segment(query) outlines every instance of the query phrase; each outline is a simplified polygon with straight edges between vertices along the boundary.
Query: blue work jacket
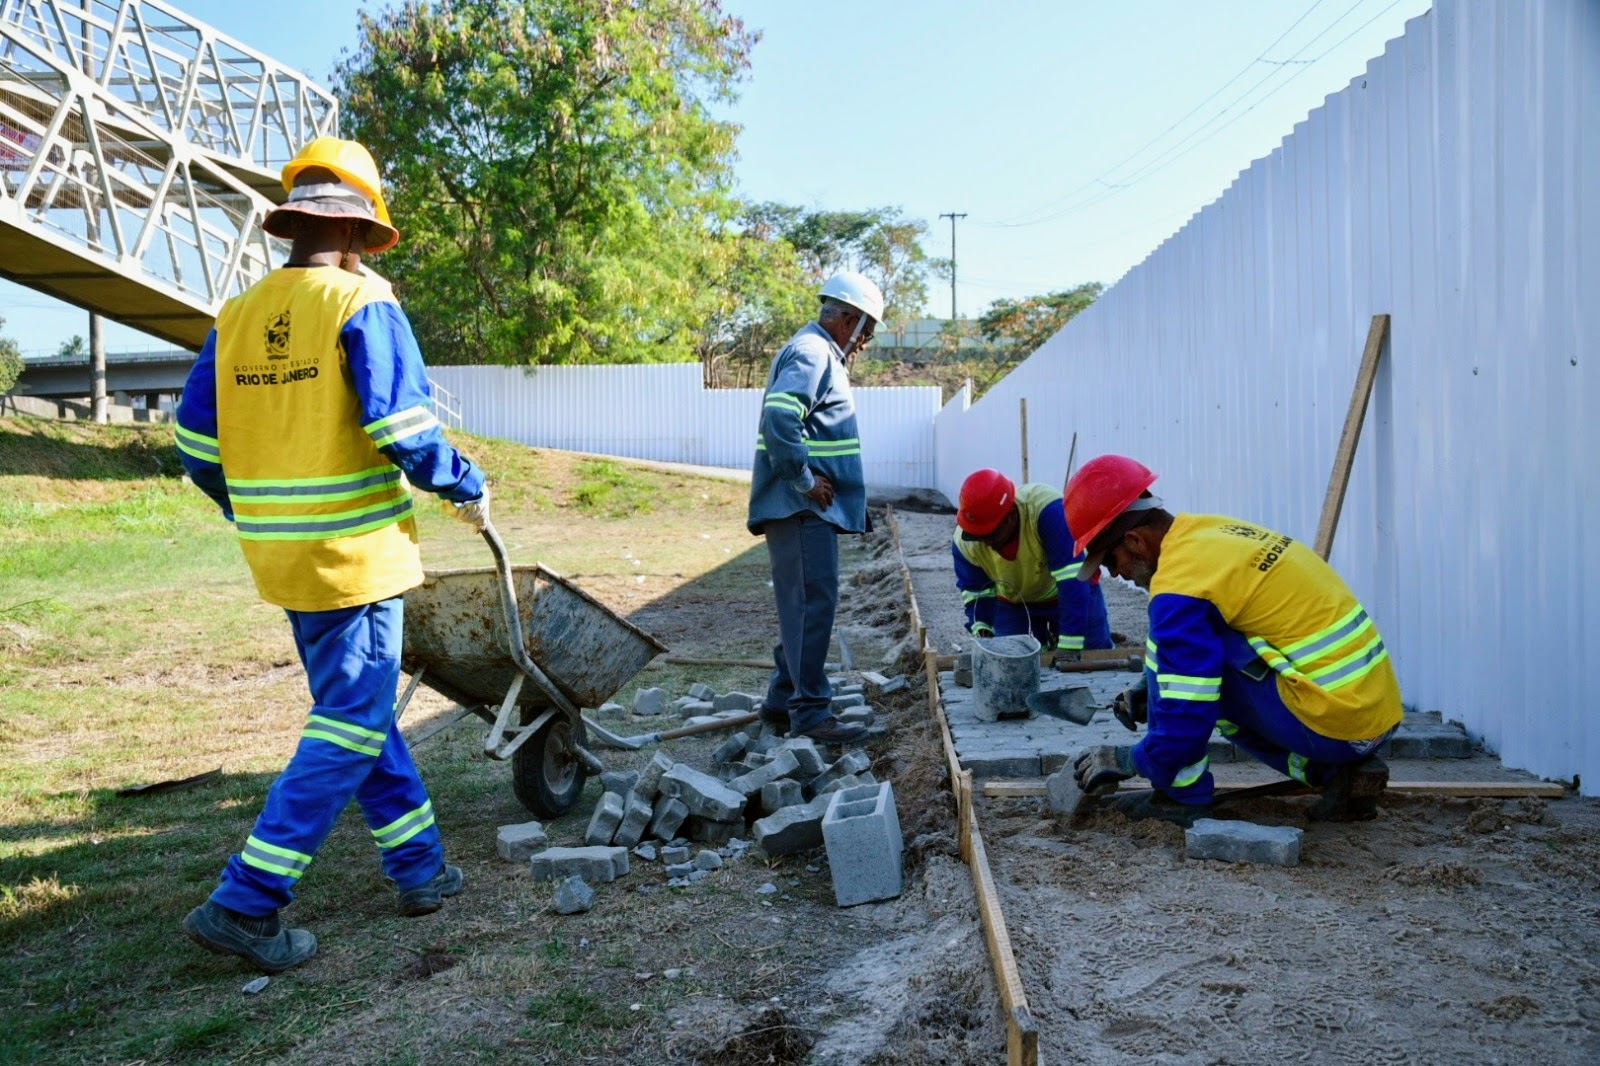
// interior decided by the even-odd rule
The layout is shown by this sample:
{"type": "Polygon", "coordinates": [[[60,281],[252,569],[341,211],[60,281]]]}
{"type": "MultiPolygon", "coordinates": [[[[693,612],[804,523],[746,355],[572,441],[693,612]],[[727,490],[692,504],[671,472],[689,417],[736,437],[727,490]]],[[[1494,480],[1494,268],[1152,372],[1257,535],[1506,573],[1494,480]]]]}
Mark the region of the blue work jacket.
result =
{"type": "Polygon", "coordinates": [[[756,444],[747,526],[753,534],[761,535],[765,522],[811,511],[844,532],[861,533],[868,530],[865,483],[855,407],[842,352],[820,325],[812,321],[795,334],[774,359],[766,385],[756,444]],[[827,509],[806,496],[819,472],[831,480],[836,494],[827,509]]]}

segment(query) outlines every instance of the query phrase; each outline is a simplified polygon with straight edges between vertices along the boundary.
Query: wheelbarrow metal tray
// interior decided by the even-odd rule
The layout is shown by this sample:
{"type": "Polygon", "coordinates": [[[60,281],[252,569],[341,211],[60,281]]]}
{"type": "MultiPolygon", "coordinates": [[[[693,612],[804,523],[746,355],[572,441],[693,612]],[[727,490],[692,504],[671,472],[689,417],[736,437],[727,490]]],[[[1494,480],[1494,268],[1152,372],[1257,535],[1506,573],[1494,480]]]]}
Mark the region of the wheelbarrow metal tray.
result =
{"type": "MultiPolygon", "coordinates": [[[[427,667],[424,683],[464,706],[500,702],[520,671],[507,650],[508,639],[500,608],[498,576],[494,567],[429,571],[422,584],[405,593],[404,659],[409,670],[427,667]]],[[[564,578],[539,564],[511,566],[528,656],[577,707],[597,707],[616,692],[666,647],[564,578]]],[[[535,685],[522,686],[519,704],[530,709],[550,705],[535,685]]]]}

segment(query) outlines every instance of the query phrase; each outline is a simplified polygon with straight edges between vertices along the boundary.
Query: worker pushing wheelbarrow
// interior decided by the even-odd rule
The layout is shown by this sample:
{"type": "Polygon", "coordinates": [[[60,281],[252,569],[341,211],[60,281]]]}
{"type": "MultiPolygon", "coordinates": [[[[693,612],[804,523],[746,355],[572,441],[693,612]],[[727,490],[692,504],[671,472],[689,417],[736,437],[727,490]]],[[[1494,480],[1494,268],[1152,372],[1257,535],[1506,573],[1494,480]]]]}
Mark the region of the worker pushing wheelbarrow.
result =
{"type": "MultiPolygon", "coordinates": [[[[666,648],[544,565],[510,565],[501,536],[490,522],[481,531],[495,558],[494,567],[428,571],[422,584],[405,593],[405,629],[402,662],[412,677],[396,709],[401,714],[419,684],[425,684],[491,724],[484,748],[489,758],[512,761],[514,792],[523,805],[542,818],[560,817],[576,803],[588,776],[604,768],[588,747],[588,729],[579,707],[598,707],[666,648]]],[[[638,746],[607,734],[603,739],[615,746],[638,746]]]]}

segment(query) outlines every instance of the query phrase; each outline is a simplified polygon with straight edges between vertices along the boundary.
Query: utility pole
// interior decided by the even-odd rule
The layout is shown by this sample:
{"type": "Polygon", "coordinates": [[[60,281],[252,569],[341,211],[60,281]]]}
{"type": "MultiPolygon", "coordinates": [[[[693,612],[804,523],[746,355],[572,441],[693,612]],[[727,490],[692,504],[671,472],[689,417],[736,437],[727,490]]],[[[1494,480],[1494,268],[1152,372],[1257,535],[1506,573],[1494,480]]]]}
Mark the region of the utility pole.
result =
{"type": "Polygon", "coordinates": [[[940,219],[947,218],[951,219],[952,235],[951,276],[951,294],[952,304],[951,319],[952,323],[957,320],[956,289],[956,223],[958,219],[967,217],[967,213],[948,212],[939,214],[940,219]]]}

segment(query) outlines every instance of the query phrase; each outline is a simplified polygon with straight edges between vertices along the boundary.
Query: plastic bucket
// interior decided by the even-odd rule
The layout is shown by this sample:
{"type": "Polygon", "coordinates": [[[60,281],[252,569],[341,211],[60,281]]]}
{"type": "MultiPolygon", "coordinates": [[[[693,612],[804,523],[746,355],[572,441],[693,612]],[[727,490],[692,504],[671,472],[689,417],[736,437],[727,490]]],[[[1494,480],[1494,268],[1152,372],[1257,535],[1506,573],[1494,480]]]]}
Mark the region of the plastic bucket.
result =
{"type": "Polygon", "coordinates": [[[1033,636],[1024,634],[1008,636],[976,639],[972,665],[975,714],[980,721],[994,721],[1000,718],[1028,716],[1027,699],[1038,690],[1041,645],[1033,636]]]}

